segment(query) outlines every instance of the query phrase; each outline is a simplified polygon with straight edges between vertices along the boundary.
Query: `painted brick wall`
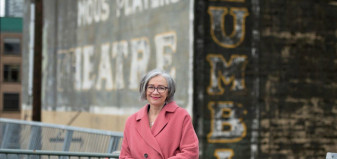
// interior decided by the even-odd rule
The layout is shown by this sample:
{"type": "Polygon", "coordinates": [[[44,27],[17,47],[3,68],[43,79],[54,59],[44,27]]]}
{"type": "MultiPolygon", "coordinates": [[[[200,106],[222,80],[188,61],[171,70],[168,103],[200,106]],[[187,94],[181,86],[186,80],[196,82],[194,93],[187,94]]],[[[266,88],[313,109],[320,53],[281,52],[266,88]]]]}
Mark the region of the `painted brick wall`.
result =
{"type": "Polygon", "coordinates": [[[260,68],[261,115],[260,126],[260,144],[261,158],[291,158],[296,159],[303,158],[324,158],[327,152],[337,152],[337,6],[336,1],[298,0],[264,0],[260,1],[261,11],[260,21],[261,41],[259,58],[260,68]]]}
{"type": "Polygon", "coordinates": [[[320,1],[316,0],[213,0],[205,1],[201,0],[195,2],[194,88],[194,124],[198,134],[200,142],[201,158],[234,159],[240,158],[263,159],[308,159],[325,158],[326,152],[337,152],[337,1],[333,0],[320,1]],[[235,43],[237,32],[243,41],[235,43]],[[241,10],[241,16],[235,12],[230,11],[241,10]],[[238,18],[246,23],[235,22],[238,18]],[[225,40],[221,42],[221,35],[225,40]]]}
{"type": "Polygon", "coordinates": [[[258,37],[258,18],[256,13],[258,8],[258,0],[251,1],[237,0],[205,1],[201,0],[195,2],[195,31],[194,70],[194,109],[193,116],[200,143],[200,158],[204,159],[251,158],[257,157],[258,151],[257,147],[258,143],[258,99],[259,86],[258,79],[258,61],[257,57],[258,37]]]}

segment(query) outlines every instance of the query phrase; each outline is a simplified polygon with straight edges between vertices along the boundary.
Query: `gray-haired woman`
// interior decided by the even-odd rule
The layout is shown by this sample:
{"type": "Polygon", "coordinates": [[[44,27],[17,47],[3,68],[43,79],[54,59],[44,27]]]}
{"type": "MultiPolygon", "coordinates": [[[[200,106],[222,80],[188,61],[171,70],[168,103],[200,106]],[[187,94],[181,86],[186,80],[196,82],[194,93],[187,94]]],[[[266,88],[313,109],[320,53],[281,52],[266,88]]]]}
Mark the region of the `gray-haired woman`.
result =
{"type": "Polygon", "coordinates": [[[182,158],[197,159],[199,154],[198,140],[192,124],[190,115],[188,114],[186,110],[180,107],[173,101],[175,90],[175,82],[169,74],[160,70],[156,69],[147,73],[141,80],[139,89],[142,100],[147,100],[149,104],[147,104],[140,110],[136,113],[130,116],[127,121],[125,126],[124,135],[121,152],[119,158],[125,159],[126,158],[154,158],[152,159],[182,158]]]}

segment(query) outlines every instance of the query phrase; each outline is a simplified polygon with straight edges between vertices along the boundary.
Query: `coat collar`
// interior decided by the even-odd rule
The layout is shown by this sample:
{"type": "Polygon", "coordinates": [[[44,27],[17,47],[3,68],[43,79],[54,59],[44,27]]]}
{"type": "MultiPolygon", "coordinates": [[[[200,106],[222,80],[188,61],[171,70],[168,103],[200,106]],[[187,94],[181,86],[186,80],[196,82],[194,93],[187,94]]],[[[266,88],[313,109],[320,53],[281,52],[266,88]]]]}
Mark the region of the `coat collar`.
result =
{"type": "MultiPolygon", "coordinates": [[[[178,104],[177,106],[176,102],[172,101],[174,102],[171,102],[167,104],[162,108],[161,113],[163,112],[167,113],[165,112],[173,112],[178,108],[178,104]]],[[[136,120],[138,121],[145,118],[144,117],[148,118],[147,117],[148,109],[149,104],[147,104],[137,113],[136,120]]]]}
{"type": "Polygon", "coordinates": [[[169,121],[169,119],[166,114],[168,112],[175,112],[175,111],[178,107],[175,102],[170,102],[163,107],[155,122],[155,123],[151,129],[149,125],[148,112],[148,104],[143,107],[137,114],[136,119],[137,121],[136,128],[139,134],[141,135],[145,142],[146,142],[159,153],[160,153],[164,159],[163,154],[157,141],[155,138],[165,127],[169,121]]]}

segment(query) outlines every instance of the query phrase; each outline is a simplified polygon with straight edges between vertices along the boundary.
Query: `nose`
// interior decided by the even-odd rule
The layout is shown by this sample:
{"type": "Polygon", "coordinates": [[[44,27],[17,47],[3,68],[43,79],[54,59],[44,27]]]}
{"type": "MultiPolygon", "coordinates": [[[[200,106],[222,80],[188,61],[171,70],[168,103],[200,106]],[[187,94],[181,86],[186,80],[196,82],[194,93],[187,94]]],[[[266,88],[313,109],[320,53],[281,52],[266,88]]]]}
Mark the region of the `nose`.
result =
{"type": "Polygon", "coordinates": [[[151,93],[155,93],[155,92],[159,94],[158,89],[159,88],[154,88],[154,91],[151,93]]]}

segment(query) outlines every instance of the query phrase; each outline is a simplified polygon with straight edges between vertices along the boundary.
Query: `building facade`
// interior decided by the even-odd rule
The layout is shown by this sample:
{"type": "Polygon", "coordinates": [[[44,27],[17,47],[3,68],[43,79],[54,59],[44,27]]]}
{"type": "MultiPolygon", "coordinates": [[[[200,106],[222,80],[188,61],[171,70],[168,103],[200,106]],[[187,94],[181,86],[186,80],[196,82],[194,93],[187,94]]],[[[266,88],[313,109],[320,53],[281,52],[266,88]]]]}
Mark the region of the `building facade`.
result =
{"type": "MultiPolygon", "coordinates": [[[[110,1],[106,0],[96,1],[77,0],[71,1],[56,1],[44,1],[43,44],[42,121],[60,124],[119,131],[123,131],[124,123],[128,116],[141,108],[144,104],[139,101],[137,86],[142,74],[154,68],[162,68],[173,75],[177,83],[176,100],[179,106],[185,108],[191,112],[200,144],[200,159],[238,159],[242,158],[259,159],[279,159],[324,158],[327,152],[334,152],[337,148],[337,44],[337,20],[337,3],[333,0],[322,1],[308,0],[174,0],[156,1],[126,0],[110,1]]],[[[33,53],[28,44],[33,41],[28,37],[24,36],[23,71],[22,113],[25,120],[29,120],[31,108],[30,81],[31,63],[30,58],[33,53]]],[[[33,13],[30,9],[31,4],[26,1],[26,6],[24,35],[32,34],[30,24],[33,13]]]]}
{"type": "Polygon", "coordinates": [[[21,77],[22,59],[22,24],[22,18],[2,17],[0,20],[1,27],[0,46],[0,73],[1,71],[0,78],[0,117],[21,119],[21,91],[22,93],[21,85],[22,75],[21,77]]]}

